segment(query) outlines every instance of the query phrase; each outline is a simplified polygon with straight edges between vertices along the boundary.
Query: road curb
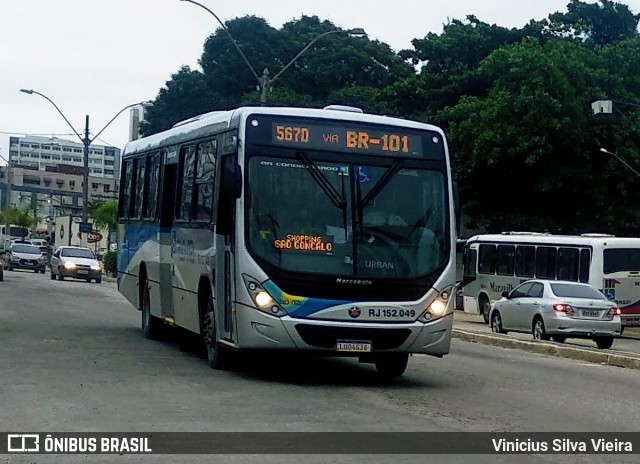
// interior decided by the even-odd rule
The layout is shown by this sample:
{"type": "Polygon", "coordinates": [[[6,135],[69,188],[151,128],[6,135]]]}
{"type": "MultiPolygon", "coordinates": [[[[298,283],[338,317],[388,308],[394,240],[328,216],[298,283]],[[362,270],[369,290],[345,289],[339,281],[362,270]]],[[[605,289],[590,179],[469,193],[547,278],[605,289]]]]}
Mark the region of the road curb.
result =
{"type": "Polygon", "coordinates": [[[571,347],[561,346],[549,343],[536,341],[527,341],[510,338],[506,336],[483,334],[453,328],[452,337],[468,342],[501,347],[511,349],[515,349],[540,354],[566,358],[618,367],[640,370],[640,357],[627,356],[619,354],[609,353],[605,351],[601,352],[571,347]]]}
{"type": "Polygon", "coordinates": [[[110,282],[114,283],[117,282],[117,279],[113,277],[107,276],[103,274],[102,279],[103,281],[110,282]]]}

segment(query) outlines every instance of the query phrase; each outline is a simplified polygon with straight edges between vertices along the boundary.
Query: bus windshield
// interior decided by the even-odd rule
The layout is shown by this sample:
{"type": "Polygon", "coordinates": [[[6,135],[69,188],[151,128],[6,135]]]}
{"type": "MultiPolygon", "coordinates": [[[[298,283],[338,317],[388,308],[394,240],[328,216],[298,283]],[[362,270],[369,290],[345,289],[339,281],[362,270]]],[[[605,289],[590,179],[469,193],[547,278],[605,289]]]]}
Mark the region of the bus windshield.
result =
{"type": "Polygon", "coordinates": [[[285,271],[365,278],[412,279],[422,277],[437,270],[448,258],[447,241],[445,237],[447,212],[444,175],[438,171],[405,167],[401,161],[385,161],[377,159],[375,165],[314,161],[299,152],[296,158],[254,156],[249,160],[248,205],[248,247],[254,256],[285,271]]]}

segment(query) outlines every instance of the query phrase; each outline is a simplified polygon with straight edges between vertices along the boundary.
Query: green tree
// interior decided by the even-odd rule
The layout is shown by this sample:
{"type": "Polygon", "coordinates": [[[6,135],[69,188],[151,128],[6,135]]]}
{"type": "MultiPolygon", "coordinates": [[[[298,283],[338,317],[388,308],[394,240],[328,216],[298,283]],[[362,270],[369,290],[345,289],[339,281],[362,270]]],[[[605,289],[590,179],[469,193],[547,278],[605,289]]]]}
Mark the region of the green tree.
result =
{"type": "Polygon", "coordinates": [[[543,24],[533,22],[521,29],[510,29],[486,23],[469,14],[464,21],[455,19],[445,23],[442,34],[428,33],[424,38],[412,40],[413,50],[401,50],[400,56],[414,65],[421,65],[419,76],[409,76],[392,84],[382,91],[380,99],[387,113],[424,119],[431,118],[440,110],[448,106],[456,104],[462,95],[486,95],[491,83],[475,71],[482,60],[498,48],[505,45],[516,43],[528,36],[541,36],[543,24]]]}
{"type": "MultiPolygon", "coordinates": [[[[329,103],[373,106],[372,95],[396,81],[413,75],[413,68],[385,44],[360,37],[351,37],[345,32],[325,35],[291,65],[273,84],[268,97],[269,104],[315,107],[321,107],[329,103]]],[[[219,29],[207,39],[199,62],[202,72],[183,67],[161,89],[147,115],[147,121],[140,130],[143,135],[148,135],[170,127],[177,122],[208,111],[229,109],[243,105],[255,105],[260,101],[259,83],[223,29],[219,29]]],[[[321,34],[340,29],[328,21],[321,21],[316,17],[303,17],[285,24],[280,30],[272,27],[263,19],[251,15],[227,21],[226,25],[259,77],[266,67],[272,79],[308,44],[321,34]]]]}
{"type": "Polygon", "coordinates": [[[637,36],[637,31],[640,14],[633,14],[628,5],[608,0],[599,0],[599,3],[589,3],[578,0],[569,0],[566,13],[557,12],[549,16],[551,30],[564,37],[571,36],[598,50],[609,44],[617,42],[637,36]]]}
{"type": "Polygon", "coordinates": [[[0,223],[6,223],[8,217],[8,219],[10,224],[19,226],[29,228],[33,227],[35,222],[32,213],[30,206],[26,205],[24,207],[18,208],[14,206],[9,207],[0,212],[0,223]]]}
{"type": "Polygon", "coordinates": [[[107,238],[107,250],[110,250],[111,238],[112,233],[116,230],[117,224],[118,203],[114,199],[103,203],[94,211],[92,215],[95,225],[103,230],[106,229],[108,233],[107,238]]]}
{"type": "Polygon", "coordinates": [[[182,66],[178,72],[172,75],[170,80],[166,82],[166,86],[161,88],[152,105],[148,107],[146,117],[140,129],[141,134],[145,136],[165,130],[171,127],[176,123],[202,113],[212,111],[216,102],[210,99],[210,92],[204,76],[201,72],[191,69],[187,66],[182,66]]]}
{"type": "Polygon", "coordinates": [[[638,215],[630,208],[640,200],[640,196],[622,183],[620,167],[614,172],[602,169],[608,161],[598,154],[602,132],[610,130],[595,124],[589,111],[592,97],[602,91],[602,83],[607,81],[608,69],[602,56],[580,43],[557,39],[549,40],[543,44],[535,39],[528,39],[520,43],[499,48],[482,61],[477,72],[493,83],[487,96],[463,96],[458,104],[442,110],[437,118],[448,123],[451,143],[456,155],[455,166],[463,197],[475,200],[469,210],[472,221],[470,225],[493,231],[527,229],[574,232],[594,229],[607,232],[614,232],[640,226],[638,215]],[[614,197],[622,201],[611,202],[614,197]]]}

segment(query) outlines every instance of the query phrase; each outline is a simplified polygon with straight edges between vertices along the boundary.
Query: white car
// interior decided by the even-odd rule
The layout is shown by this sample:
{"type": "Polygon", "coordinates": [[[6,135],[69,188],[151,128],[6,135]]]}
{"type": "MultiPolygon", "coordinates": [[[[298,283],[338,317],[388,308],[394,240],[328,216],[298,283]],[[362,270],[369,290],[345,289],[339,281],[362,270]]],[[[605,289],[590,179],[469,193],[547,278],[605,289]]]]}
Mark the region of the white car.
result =
{"type": "Polygon", "coordinates": [[[536,340],[552,340],[561,343],[568,338],[592,338],[600,349],[607,349],[611,347],[615,338],[621,335],[622,328],[620,315],[621,311],[615,302],[609,300],[599,290],[588,284],[568,281],[529,280],[508,293],[504,291],[502,299],[493,304],[489,315],[491,327],[493,332],[506,334],[510,331],[531,333],[536,340]]]}

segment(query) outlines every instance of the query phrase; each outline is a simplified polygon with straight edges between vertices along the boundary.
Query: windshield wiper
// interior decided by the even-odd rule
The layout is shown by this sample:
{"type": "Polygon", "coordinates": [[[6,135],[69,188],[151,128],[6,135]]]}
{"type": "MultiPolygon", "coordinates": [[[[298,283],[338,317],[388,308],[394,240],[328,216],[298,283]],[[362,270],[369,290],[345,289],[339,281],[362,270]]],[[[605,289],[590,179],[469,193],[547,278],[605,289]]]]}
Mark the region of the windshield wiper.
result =
{"type": "Polygon", "coordinates": [[[344,176],[342,176],[342,194],[336,190],[331,183],[312,160],[303,152],[298,152],[297,155],[301,162],[306,166],[309,173],[329,199],[333,205],[341,210],[343,214],[343,222],[345,233],[345,240],[348,240],[347,225],[347,204],[344,195],[344,176]]]}

